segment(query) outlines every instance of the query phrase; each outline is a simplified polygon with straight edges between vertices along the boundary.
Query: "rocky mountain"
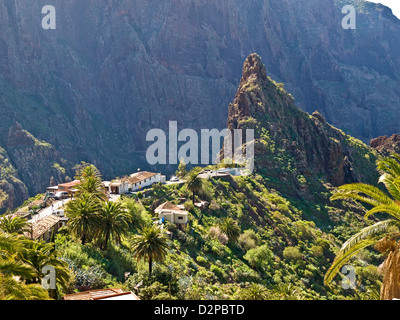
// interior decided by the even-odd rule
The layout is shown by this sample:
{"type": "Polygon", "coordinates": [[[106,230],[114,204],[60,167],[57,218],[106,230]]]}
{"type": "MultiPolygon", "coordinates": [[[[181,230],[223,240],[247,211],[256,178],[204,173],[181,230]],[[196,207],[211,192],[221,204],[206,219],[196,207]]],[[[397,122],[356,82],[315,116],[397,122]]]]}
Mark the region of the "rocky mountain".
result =
{"type": "Polygon", "coordinates": [[[9,209],[13,209],[19,205],[30,196],[45,192],[47,186],[58,184],[70,179],[68,175],[74,174],[70,170],[63,167],[71,168],[71,164],[64,160],[55,149],[55,148],[48,143],[37,139],[31,134],[22,128],[20,124],[16,123],[10,129],[4,146],[8,151],[0,147],[0,194],[5,194],[2,202],[0,198],[0,212],[9,209]]]}
{"type": "Polygon", "coordinates": [[[0,213],[2,213],[8,209],[12,209],[20,205],[23,201],[28,199],[29,195],[26,185],[21,181],[18,175],[17,171],[12,164],[5,150],[0,147],[0,213]]]}
{"type": "Polygon", "coordinates": [[[66,162],[55,149],[55,148],[48,143],[37,139],[24,129],[17,123],[11,127],[8,134],[6,147],[10,158],[20,174],[22,180],[26,183],[30,194],[43,193],[48,185],[64,182],[67,178],[71,171],[64,168],[64,166],[68,167],[72,166],[66,162]]]}
{"type": "Polygon", "coordinates": [[[389,156],[392,153],[400,153],[400,135],[398,134],[393,134],[391,137],[383,136],[373,139],[370,142],[370,146],[378,151],[381,155],[385,156],[389,156]]]}
{"type": "MultiPolygon", "coordinates": [[[[172,0],[87,0],[51,1],[56,11],[56,30],[42,29],[42,9],[49,1],[12,0],[0,2],[0,145],[11,155],[17,151],[8,149],[7,142],[10,127],[17,122],[35,137],[50,144],[56,152],[69,163],[89,162],[95,164],[107,179],[132,172],[138,168],[149,169],[144,153],[151,143],[146,142],[146,133],[153,128],[167,129],[170,120],[177,120],[179,128],[208,129],[225,127],[228,106],[235,94],[241,77],[240,70],[244,60],[251,52],[257,52],[262,58],[271,77],[286,85],[299,107],[310,113],[318,109],[328,122],[364,141],[382,135],[390,135],[398,131],[399,105],[400,22],[383,6],[362,1],[316,0],[276,0],[226,1],[204,0],[194,1],[172,0]],[[357,30],[343,30],[341,23],[344,16],[340,11],[345,4],[353,4],[357,11],[357,30]]],[[[29,177],[29,166],[19,162],[19,173],[30,190],[36,190],[37,178],[29,177]]],[[[343,180],[343,173],[332,174],[338,182],[343,180]]],[[[332,163],[326,170],[333,172],[336,164],[332,163]]]]}
{"type": "MultiPolygon", "coordinates": [[[[265,66],[257,54],[251,54],[246,60],[243,67],[243,75],[234,100],[229,107],[228,130],[242,129],[243,135],[249,129],[253,129],[255,140],[254,144],[255,162],[255,171],[270,181],[268,185],[285,194],[309,198],[317,196],[328,182],[331,186],[339,186],[344,184],[363,181],[375,184],[378,177],[375,168],[375,163],[378,155],[376,151],[326,122],[325,118],[317,111],[310,115],[297,107],[292,96],[285,91],[282,83],[277,83],[268,76],[265,66]]],[[[250,140],[242,137],[242,141],[250,140]]]]}

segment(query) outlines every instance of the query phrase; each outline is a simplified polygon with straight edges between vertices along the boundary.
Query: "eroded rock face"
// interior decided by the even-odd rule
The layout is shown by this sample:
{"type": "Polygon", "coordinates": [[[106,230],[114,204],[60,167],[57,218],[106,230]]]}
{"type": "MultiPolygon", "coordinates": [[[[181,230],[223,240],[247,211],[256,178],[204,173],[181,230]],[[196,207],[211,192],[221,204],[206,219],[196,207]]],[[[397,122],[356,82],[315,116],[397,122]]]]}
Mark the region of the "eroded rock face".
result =
{"type": "Polygon", "coordinates": [[[49,142],[68,160],[76,164],[83,160],[95,164],[108,179],[147,166],[143,154],[148,146],[145,139],[147,131],[154,128],[167,129],[169,120],[178,120],[179,128],[208,129],[226,127],[227,106],[234,96],[240,79],[240,68],[248,55],[253,52],[260,54],[272,78],[285,84],[296,100],[297,105],[308,112],[318,109],[327,121],[366,141],[373,137],[398,131],[399,106],[400,22],[381,6],[366,2],[361,4],[351,1],[357,8],[357,31],[343,30],[340,24],[343,16],[333,0],[281,0],[223,1],[207,0],[193,1],[171,0],[162,1],[56,0],[52,1],[57,13],[57,30],[45,30],[41,28],[41,8],[49,3],[43,0],[31,2],[17,0],[0,2],[0,141],[7,138],[9,127],[17,121],[36,137],[49,142]]]}
{"type": "Polygon", "coordinates": [[[381,155],[385,156],[389,156],[392,153],[400,153],[400,135],[398,134],[393,134],[391,137],[383,136],[375,138],[370,141],[370,146],[378,151],[381,155]]]}
{"type": "Polygon", "coordinates": [[[28,190],[25,184],[21,181],[17,171],[13,165],[8,155],[4,149],[0,147],[0,214],[4,213],[8,209],[12,210],[20,205],[29,198],[28,190]]]}
{"type": "Polygon", "coordinates": [[[63,168],[65,162],[60,156],[57,150],[48,143],[39,140],[23,129],[18,122],[10,128],[6,145],[10,159],[17,171],[20,178],[28,187],[29,192],[32,196],[38,193],[44,193],[50,184],[60,183],[64,182],[70,170],[63,168]]]}
{"type": "Polygon", "coordinates": [[[24,183],[17,179],[13,179],[8,181],[3,179],[4,180],[0,180],[0,191],[1,195],[0,198],[0,213],[4,213],[7,210],[12,210],[20,206],[23,202],[29,198],[29,195],[26,187],[24,183]]]}
{"type": "Polygon", "coordinates": [[[251,54],[244,63],[242,79],[234,100],[230,105],[227,126],[229,130],[240,129],[255,129],[255,168],[264,174],[289,183],[282,188],[284,193],[289,191],[287,185],[292,186],[295,192],[306,194],[310,190],[300,181],[318,177],[322,177],[333,186],[337,186],[347,183],[355,182],[365,179],[364,173],[361,167],[367,165],[374,172],[374,161],[375,157],[371,149],[359,142],[352,142],[351,138],[325,121],[323,117],[318,113],[310,115],[296,107],[293,98],[284,90],[282,85],[275,82],[267,76],[266,68],[257,54],[251,54]],[[371,155],[372,159],[363,159],[363,152],[371,155]],[[357,163],[353,160],[357,157],[357,163]]]}

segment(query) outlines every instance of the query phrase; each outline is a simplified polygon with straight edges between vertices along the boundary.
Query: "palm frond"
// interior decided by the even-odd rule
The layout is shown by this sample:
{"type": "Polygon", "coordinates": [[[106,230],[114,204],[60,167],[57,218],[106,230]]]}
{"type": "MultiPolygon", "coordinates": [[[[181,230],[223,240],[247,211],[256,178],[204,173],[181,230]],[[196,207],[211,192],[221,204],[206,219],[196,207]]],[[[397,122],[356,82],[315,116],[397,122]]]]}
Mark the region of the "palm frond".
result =
{"type": "Polygon", "coordinates": [[[400,158],[399,158],[394,154],[393,154],[389,157],[387,157],[378,161],[377,162],[377,166],[378,170],[380,170],[394,177],[399,176],[400,176],[400,161],[399,163],[400,158]]]}
{"type": "Polygon", "coordinates": [[[366,195],[361,198],[357,199],[359,200],[375,206],[378,204],[389,204],[393,202],[393,199],[386,195],[386,193],[380,189],[374,186],[366,184],[360,183],[355,183],[351,184],[344,185],[338,188],[338,192],[331,197],[331,200],[341,199],[345,199],[354,198],[353,196],[354,194],[359,195],[360,193],[366,195]]]}
{"type": "Polygon", "coordinates": [[[352,199],[359,202],[363,202],[372,206],[376,206],[379,205],[379,202],[369,197],[364,196],[359,194],[352,191],[342,190],[338,190],[335,194],[331,196],[330,200],[332,201],[337,200],[347,200],[352,199]]]}
{"type": "Polygon", "coordinates": [[[400,206],[396,203],[394,202],[390,204],[380,205],[375,207],[367,211],[366,215],[365,213],[365,218],[367,218],[376,213],[385,213],[389,214],[396,219],[400,221],[400,206]]]}
{"type": "Polygon", "coordinates": [[[366,239],[384,232],[388,229],[389,226],[395,225],[399,225],[400,223],[400,222],[396,220],[390,219],[391,220],[387,220],[378,222],[373,225],[364,228],[356,234],[354,235],[343,244],[338,254],[345,253],[348,251],[358,243],[366,239]]]}
{"type": "Polygon", "coordinates": [[[386,173],[380,176],[379,182],[384,184],[386,188],[392,197],[397,200],[400,201],[400,177],[398,176],[395,177],[386,173]]]}
{"type": "Polygon", "coordinates": [[[16,261],[12,259],[7,259],[9,260],[4,260],[0,261],[0,273],[1,273],[5,275],[9,275],[20,276],[25,278],[29,278],[34,276],[34,270],[28,265],[20,261],[16,261]]]}
{"type": "Polygon", "coordinates": [[[324,280],[324,284],[329,284],[342,266],[349,260],[358,252],[362,249],[371,245],[377,242],[377,240],[374,236],[378,235],[386,231],[390,225],[399,225],[399,221],[395,220],[386,220],[377,223],[373,225],[366,227],[346,241],[342,246],[333,263],[326,273],[324,280]]]}
{"type": "Polygon", "coordinates": [[[325,285],[329,285],[330,283],[336,275],[342,266],[361,250],[369,246],[373,245],[376,241],[375,239],[365,239],[357,243],[348,250],[345,252],[341,251],[336,257],[334,261],[331,266],[326,273],[324,279],[324,283],[325,285]]]}

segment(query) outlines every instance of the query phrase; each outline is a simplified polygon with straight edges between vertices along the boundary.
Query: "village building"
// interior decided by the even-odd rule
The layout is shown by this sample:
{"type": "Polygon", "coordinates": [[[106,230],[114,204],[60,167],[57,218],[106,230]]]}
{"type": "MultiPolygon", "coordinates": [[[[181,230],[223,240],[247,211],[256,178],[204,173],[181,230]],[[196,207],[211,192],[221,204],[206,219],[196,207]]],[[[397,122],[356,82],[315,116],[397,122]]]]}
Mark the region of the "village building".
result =
{"type": "Polygon", "coordinates": [[[68,192],[70,196],[74,196],[75,194],[78,190],[76,189],[77,185],[81,184],[80,183],[80,180],[74,180],[74,181],[61,184],[58,185],[58,187],[57,191],[60,192],[68,192]]]}
{"type": "Polygon", "coordinates": [[[112,288],[108,289],[104,289],[87,291],[73,294],[70,294],[63,297],[63,300],[141,300],[132,292],[125,292],[121,289],[115,289],[112,288]]]}
{"type": "Polygon", "coordinates": [[[122,178],[114,180],[110,182],[107,181],[103,183],[103,186],[108,189],[109,194],[125,194],[139,191],[156,183],[166,183],[166,177],[160,173],[155,173],[145,171],[141,172],[135,173],[128,176],[122,178]]]}
{"type": "Polygon", "coordinates": [[[56,193],[58,190],[58,186],[50,186],[46,188],[46,191],[52,193],[56,193]]]}
{"type": "Polygon", "coordinates": [[[62,227],[66,225],[67,219],[60,217],[56,215],[50,215],[36,222],[32,221],[30,222],[31,226],[30,231],[25,233],[24,235],[29,238],[36,240],[43,240],[47,242],[51,239],[52,234],[58,231],[62,227]]]}
{"type": "Polygon", "coordinates": [[[46,190],[48,193],[52,193],[54,194],[58,192],[68,192],[69,196],[71,196],[73,197],[77,191],[78,191],[76,187],[80,184],[80,180],[73,180],[75,181],[68,182],[54,186],[50,186],[46,188],[46,190]]]}
{"type": "Polygon", "coordinates": [[[188,212],[183,210],[179,207],[167,201],[155,209],[155,213],[157,213],[160,220],[163,219],[175,224],[179,225],[183,225],[188,223],[188,212]]]}

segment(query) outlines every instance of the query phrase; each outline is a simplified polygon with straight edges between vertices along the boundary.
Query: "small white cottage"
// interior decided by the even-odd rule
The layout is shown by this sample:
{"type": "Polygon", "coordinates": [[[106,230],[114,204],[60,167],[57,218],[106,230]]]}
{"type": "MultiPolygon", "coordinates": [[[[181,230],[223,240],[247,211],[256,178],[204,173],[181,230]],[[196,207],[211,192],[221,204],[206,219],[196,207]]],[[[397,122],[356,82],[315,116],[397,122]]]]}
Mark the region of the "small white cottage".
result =
{"type": "Polygon", "coordinates": [[[164,219],[172,223],[180,225],[189,223],[188,222],[188,212],[180,209],[180,208],[173,204],[169,202],[165,202],[155,209],[155,213],[157,213],[159,219],[164,219]]]}

